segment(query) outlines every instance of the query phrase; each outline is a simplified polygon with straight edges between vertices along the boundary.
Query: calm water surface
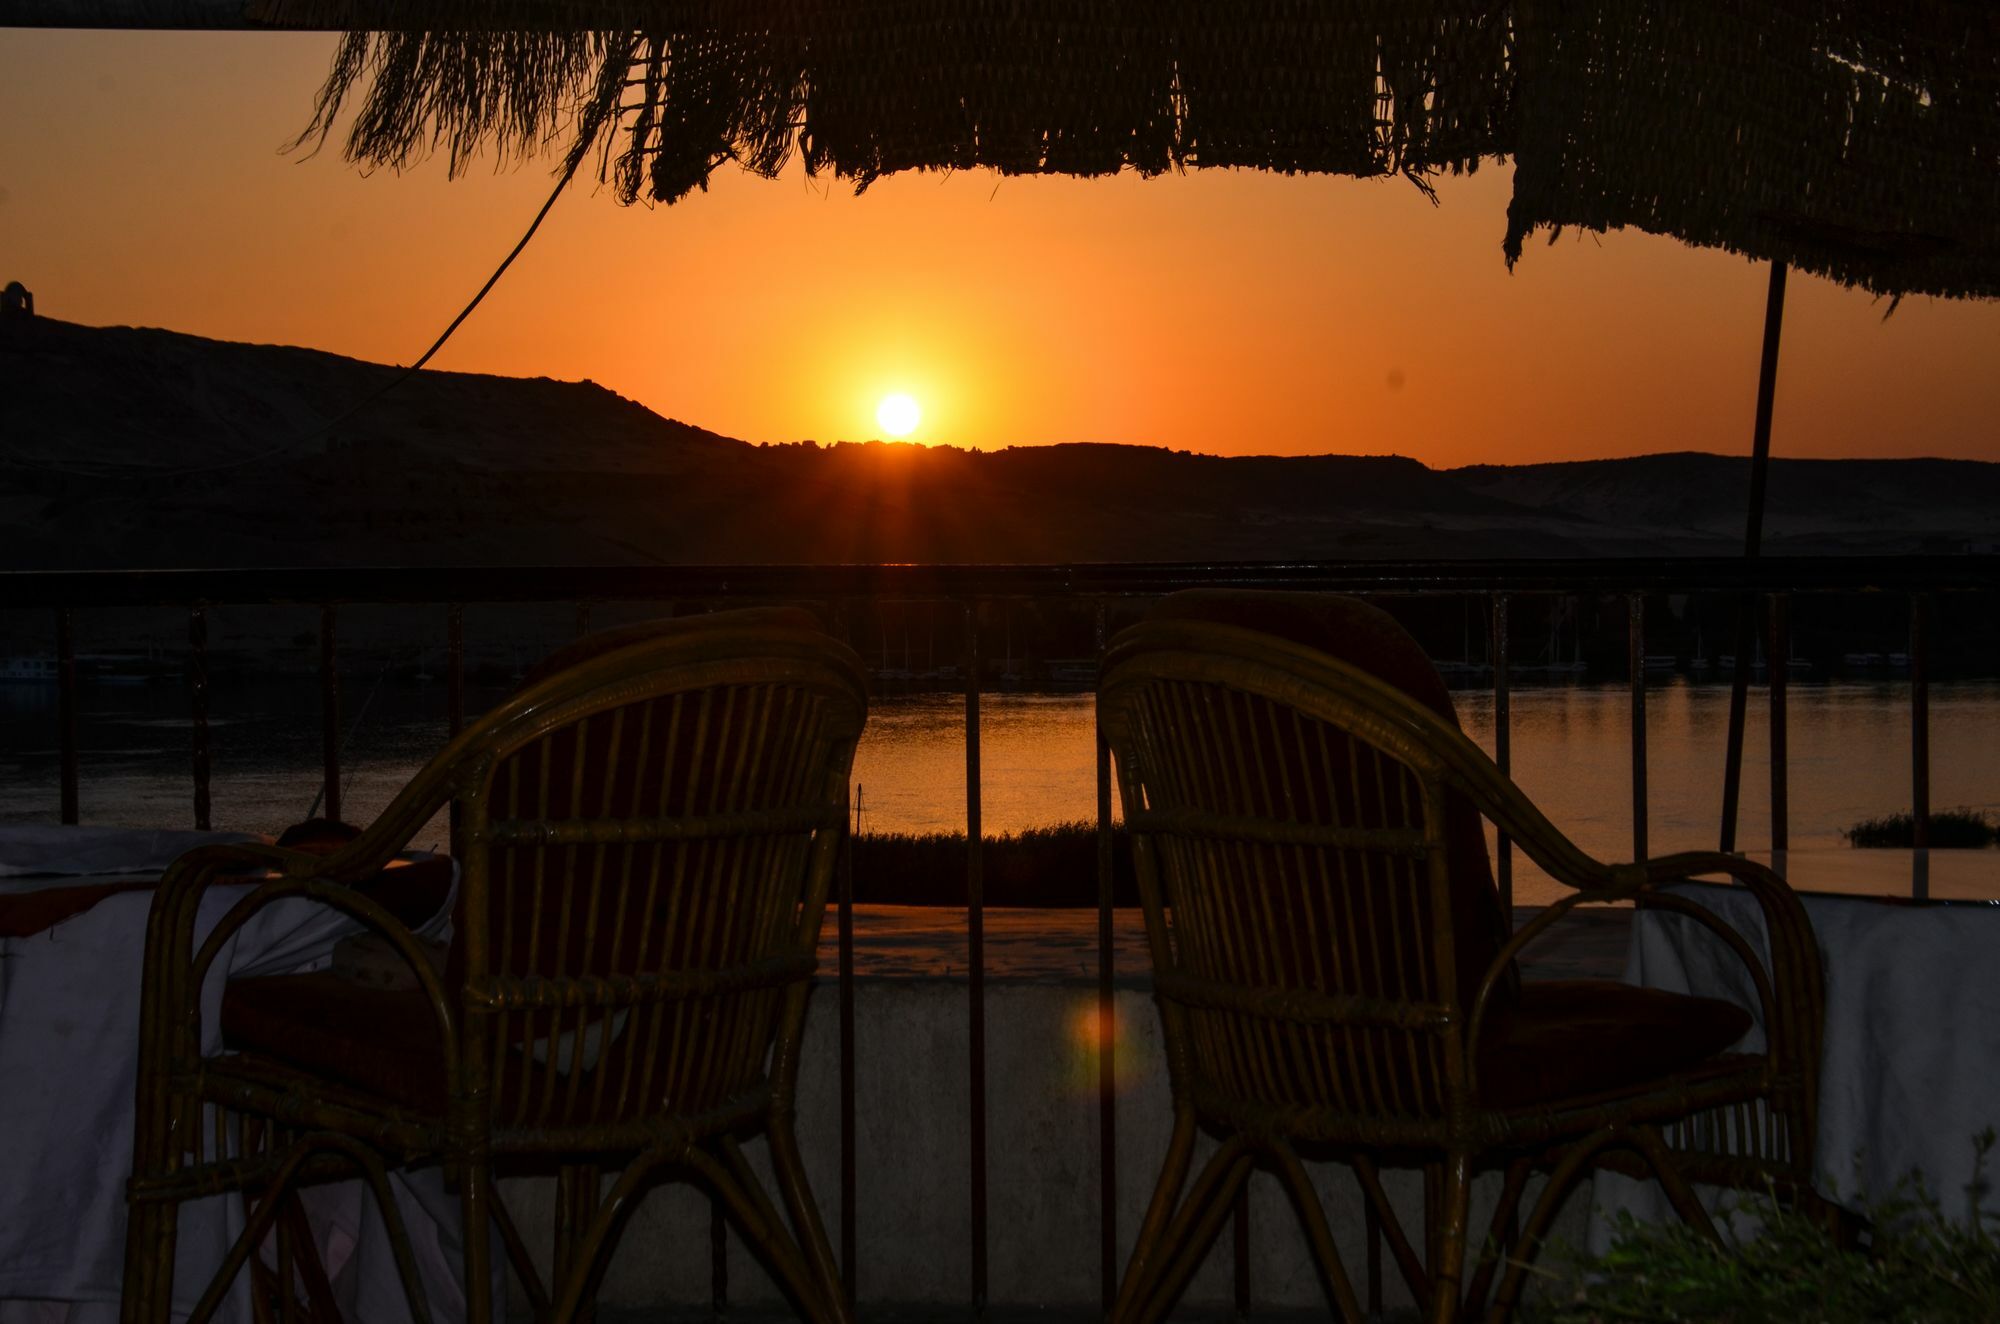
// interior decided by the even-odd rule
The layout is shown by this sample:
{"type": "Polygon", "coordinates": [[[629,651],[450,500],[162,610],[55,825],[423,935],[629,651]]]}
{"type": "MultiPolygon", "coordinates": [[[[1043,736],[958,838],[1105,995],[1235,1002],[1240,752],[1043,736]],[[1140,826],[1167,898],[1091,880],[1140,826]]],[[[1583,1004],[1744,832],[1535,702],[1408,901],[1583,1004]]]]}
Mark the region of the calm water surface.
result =
{"type": "MultiPolygon", "coordinates": [[[[1910,807],[1909,686],[1885,683],[1794,684],[1788,692],[1792,845],[1839,847],[1841,830],[1859,819],[1910,807]]],[[[1514,778],[1559,828],[1600,859],[1632,855],[1629,692],[1623,685],[1517,689],[1512,697],[1514,778]]],[[[213,817],[216,826],[269,832],[307,815],[319,787],[319,730],[316,691],[308,678],[219,681],[212,694],[213,817]]],[[[191,827],[190,726],[181,685],[89,686],[82,693],[82,807],[85,822],[191,827]]],[[[1094,817],[1094,734],[1091,696],[993,694],[982,697],[983,821],[988,834],[1094,817]]],[[[965,774],[962,696],[914,696],[877,699],[855,765],[856,792],[868,831],[963,830],[965,774]]],[[[1649,846],[1654,853],[1716,846],[1728,688],[1675,681],[1648,690],[1649,846]]],[[[443,687],[350,687],[343,816],[362,822],[381,810],[445,737],[443,687]]],[[[2000,681],[1932,685],[1932,805],[2000,811],[2000,681]]],[[[0,686],[0,821],[54,821],[57,805],[54,696],[48,687],[0,686]]],[[[1764,697],[1752,693],[1739,842],[1757,848],[1769,842],[1764,697]]],[[[1494,745],[1491,693],[1463,690],[1455,695],[1466,729],[1490,753],[1494,745]]],[[[1522,863],[1516,891],[1523,903],[1550,899],[1553,886],[1522,863]]],[[[418,836],[420,846],[445,839],[441,817],[418,836]]],[[[497,692],[469,695],[469,708],[497,700],[497,692]]]]}

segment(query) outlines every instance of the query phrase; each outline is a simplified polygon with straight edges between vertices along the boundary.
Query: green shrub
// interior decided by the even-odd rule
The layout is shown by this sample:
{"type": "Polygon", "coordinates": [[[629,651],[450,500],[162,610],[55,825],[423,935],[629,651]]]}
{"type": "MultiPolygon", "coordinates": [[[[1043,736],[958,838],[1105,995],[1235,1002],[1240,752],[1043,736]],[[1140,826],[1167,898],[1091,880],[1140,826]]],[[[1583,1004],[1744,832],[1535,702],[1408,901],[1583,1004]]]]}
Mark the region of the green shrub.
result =
{"type": "MultiPolygon", "coordinates": [[[[1938,848],[1982,848],[1996,844],[1996,826],[1983,812],[1962,807],[1933,813],[1929,820],[1929,845],[1938,848]]],[[[1908,848],[1914,847],[1915,819],[1911,813],[1898,813],[1857,822],[1843,834],[1853,847],[1908,848]]]]}
{"type": "Polygon", "coordinates": [[[1969,1215],[1951,1219],[1912,1177],[1891,1198],[1865,1209],[1870,1231],[1856,1247],[1842,1247],[1814,1218],[1775,1208],[1760,1211],[1762,1232],[1734,1248],[1719,1247],[1683,1224],[1642,1224],[1624,1216],[1607,1255],[1595,1259],[1552,1247],[1538,1271],[1546,1286],[1519,1314],[1533,1324],[1764,1324],[1989,1324],[2000,1319],[2000,1214],[1985,1208],[1985,1161],[1995,1139],[1990,1129],[1974,1141],[1976,1154],[1969,1215]]]}

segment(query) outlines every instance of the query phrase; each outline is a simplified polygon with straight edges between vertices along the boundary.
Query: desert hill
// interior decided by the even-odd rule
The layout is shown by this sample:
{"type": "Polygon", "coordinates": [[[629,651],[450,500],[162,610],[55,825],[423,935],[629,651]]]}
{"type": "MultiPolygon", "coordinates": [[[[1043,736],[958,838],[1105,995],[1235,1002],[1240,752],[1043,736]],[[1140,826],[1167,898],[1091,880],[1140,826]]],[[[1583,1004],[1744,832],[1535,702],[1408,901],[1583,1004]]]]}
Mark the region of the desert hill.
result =
{"type": "MultiPolygon", "coordinates": [[[[316,351],[213,341],[162,330],[82,327],[42,317],[0,321],[0,563],[15,569],[128,566],[1065,561],[1728,554],[1740,549],[1747,460],[1692,453],[1595,462],[1435,470],[1400,456],[1219,457],[1133,446],[1065,445],[982,452],[877,443],[755,446],[660,416],[595,384],[426,371],[383,391],[401,370],[316,351]]],[[[1966,461],[1779,461],[1772,466],[1768,546],[1774,551],[1889,553],[1989,545],[2000,537],[2000,466],[1966,461]]]]}
{"type": "MultiPolygon", "coordinates": [[[[1777,458],[1773,461],[1766,503],[1764,548],[1774,554],[1872,550],[1879,541],[1911,543],[1901,550],[1955,550],[1955,542],[1991,542],[2000,504],[2000,464],[1931,458],[1830,460],[1777,458]]],[[[1598,523],[1657,530],[1670,536],[1713,537],[1740,549],[1750,468],[1748,458],[1685,452],[1618,459],[1518,466],[1484,465],[1450,471],[1452,478],[1471,492],[1547,511],[1566,511],[1598,523]]]]}

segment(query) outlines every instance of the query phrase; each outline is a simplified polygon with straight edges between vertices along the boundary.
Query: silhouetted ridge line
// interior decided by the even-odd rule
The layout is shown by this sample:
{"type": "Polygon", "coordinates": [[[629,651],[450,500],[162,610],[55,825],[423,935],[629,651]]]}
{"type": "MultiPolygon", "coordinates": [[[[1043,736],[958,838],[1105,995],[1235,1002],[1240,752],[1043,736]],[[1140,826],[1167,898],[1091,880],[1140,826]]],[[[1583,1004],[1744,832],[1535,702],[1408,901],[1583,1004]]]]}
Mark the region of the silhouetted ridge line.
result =
{"type": "MultiPolygon", "coordinates": [[[[325,416],[398,370],[304,349],[224,343],[158,330],[83,327],[38,317],[0,327],[0,382],[7,408],[0,449],[12,502],[0,512],[0,556],[12,567],[757,564],[1144,562],[1733,555],[1741,550],[1737,502],[1744,460],[1695,454],[1440,471],[1400,456],[1218,457],[1130,445],[1077,444],[978,451],[873,443],[750,445],[667,419],[593,384],[430,371],[418,374],[312,448],[265,463],[176,478],[160,471],[258,451],[276,426],[325,416]]],[[[1778,461],[1773,462],[1768,546],[1773,554],[1950,552],[2000,546],[2000,466],[1969,461],[1778,461]]]]}

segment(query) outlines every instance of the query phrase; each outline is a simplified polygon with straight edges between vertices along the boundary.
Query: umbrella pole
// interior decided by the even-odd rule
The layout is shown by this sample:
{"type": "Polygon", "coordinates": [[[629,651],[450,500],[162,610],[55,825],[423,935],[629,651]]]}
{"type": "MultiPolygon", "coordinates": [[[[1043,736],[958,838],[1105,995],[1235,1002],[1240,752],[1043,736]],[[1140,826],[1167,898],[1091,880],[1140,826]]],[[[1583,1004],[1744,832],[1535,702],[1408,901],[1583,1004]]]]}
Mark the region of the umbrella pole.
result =
{"type": "MultiPolygon", "coordinates": [[[[1754,428],[1751,478],[1744,558],[1750,560],[1759,557],[1769,459],[1769,445],[1787,273],[1786,263],[1773,260],[1770,270],[1754,428]]],[[[1747,697],[1755,635],[1755,595],[1746,599],[1739,608],[1735,658],[1728,729],[1720,849],[1726,853],[1735,849],[1747,697]]],[[[1785,665],[1783,659],[1771,658],[1769,666],[1785,665]]]]}

